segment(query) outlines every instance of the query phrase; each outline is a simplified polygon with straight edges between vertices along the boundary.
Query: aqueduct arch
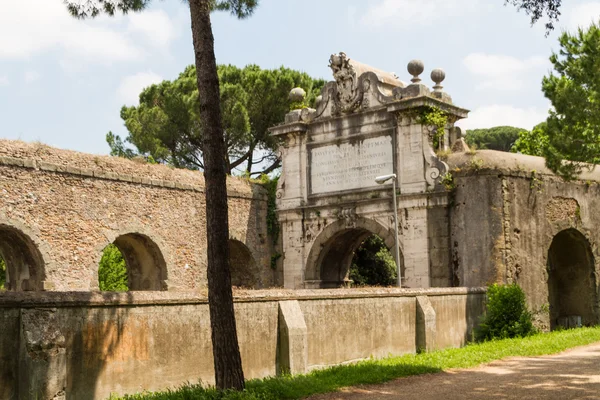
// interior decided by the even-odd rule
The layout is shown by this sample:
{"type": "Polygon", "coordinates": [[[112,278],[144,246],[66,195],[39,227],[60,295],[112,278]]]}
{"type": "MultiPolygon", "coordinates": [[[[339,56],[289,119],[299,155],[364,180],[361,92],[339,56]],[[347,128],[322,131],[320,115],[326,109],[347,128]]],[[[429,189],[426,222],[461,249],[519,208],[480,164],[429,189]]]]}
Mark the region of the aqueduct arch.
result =
{"type": "Polygon", "coordinates": [[[167,272],[167,267],[163,256],[157,244],[147,236],[139,233],[128,233],[120,236],[115,239],[114,244],[122,254],[126,264],[128,273],[128,280],[129,290],[136,291],[144,290],[153,291],[166,290],[167,272]]]}
{"type": "Polygon", "coordinates": [[[43,290],[43,282],[45,279],[45,264],[42,256],[36,245],[30,237],[21,231],[11,226],[0,224],[0,253],[6,264],[6,278],[5,289],[15,291],[36,291],[43,290]]]}
{"type": "MultiPolygon", "coordinates": [[[[357,218],[350,226],[341,220],[332,223],[323,229],[311,246],[304,273],[306,286],[318,288],[340,287],[346,283],[351,263],[356,250],[366,238],[374,234],[382,238],[389,249],[394,247],[394,233],[374,220],[366,218],[357,218]]],[[[401,271],[403,271],[403,256],[401,251],[400,257],[401,271]]]]}
{"type": "Polygon", "coordinates": [[[550,310],[550,319],[551,329],[560,326],[569,327],[580,318],[583,325],[589,325],[598,323],[597,308],[597,286],[595,274],[595,262],[591,246],[587,238],[576,229],[571,228],[562,231],[555,235],[548,251],[548,287],[550,310]]]}
{"type": "Polygon", "coordinates": [[[234,239],[229,239],[229,259],[231,274],[231,280],[232,286],[244,287],[251,288],[256,286],[256,275],[255,271],[257,267],[253,256],[249,248],[241,241],[234,239]]]}

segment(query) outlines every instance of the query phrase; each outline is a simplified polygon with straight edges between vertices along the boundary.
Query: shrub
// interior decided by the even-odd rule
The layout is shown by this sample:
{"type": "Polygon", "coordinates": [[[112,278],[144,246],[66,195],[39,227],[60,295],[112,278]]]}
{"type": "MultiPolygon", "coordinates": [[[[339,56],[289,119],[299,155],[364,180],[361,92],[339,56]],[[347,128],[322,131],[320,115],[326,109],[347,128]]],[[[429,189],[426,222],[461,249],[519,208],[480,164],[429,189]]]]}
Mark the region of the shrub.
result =
{"type": "Polygon", "coordinates": [[[486,311],[479,326],[476,330],[476,339],[479,341],[520,337],[524,337],[536,333],[532,320],[532,314],[528,311],[523,290],[517,284],[505,285],[492,284],[488,287],[486,311]]]}
{"type": "Polygon", "coordinates": [[[397,274],[396,264],[394,258],[385,245],[385,242],[378,235],[371,235],[363,242],[355,252],[350,269],[350,278],[356,286],[395,286],[397,274]]]}

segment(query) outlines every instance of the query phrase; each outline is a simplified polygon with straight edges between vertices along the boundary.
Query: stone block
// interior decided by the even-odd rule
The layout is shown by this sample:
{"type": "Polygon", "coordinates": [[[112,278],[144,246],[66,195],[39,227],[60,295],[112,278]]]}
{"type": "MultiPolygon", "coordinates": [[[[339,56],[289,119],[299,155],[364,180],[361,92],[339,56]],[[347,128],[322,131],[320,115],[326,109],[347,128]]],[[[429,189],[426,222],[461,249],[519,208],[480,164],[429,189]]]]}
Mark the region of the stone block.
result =
{"type": "Polygon", "coordinates": [[[65,391],[67,386],[67,366],[66,341],[60,330],[60,323],[56,315],[57,309],[37,309],[29,310],[23,309],[21,315],[19,386],[19,399],[62,400],[66,399],[65,391]]]}
{"type": "Polygon", "coordinates": [[[437,334],[436,323],[436,314],[428,297],[426,296],[417,296],[416,299],[417,305],[416,309],[417,313],[416,324],[416,339],[417,351],[422,352],[428,352],[436,349],[436,338],[437,334]]]}
{"type": "Polygon", "coordinates": [[[279,342],[278,373],[282,373],[301,374],[307,372],[308,347],[307,342],[307,328],[303,313],[297,300],[279,301],[279,342]]]}

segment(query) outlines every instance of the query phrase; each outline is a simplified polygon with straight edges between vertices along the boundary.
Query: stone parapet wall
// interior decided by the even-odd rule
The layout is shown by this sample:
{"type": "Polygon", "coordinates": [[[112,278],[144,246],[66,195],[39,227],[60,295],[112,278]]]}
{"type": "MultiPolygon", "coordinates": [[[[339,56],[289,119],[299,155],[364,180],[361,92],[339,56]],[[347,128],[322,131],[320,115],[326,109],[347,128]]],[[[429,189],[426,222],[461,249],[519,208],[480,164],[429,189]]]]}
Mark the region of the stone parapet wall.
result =
{"type": "MultiPolygon", "coordinates": [[[[27,397],[26,393],[35,392],[40,400],[50,399],[63,389],[67,398],[104,399],[112,393],[131,393],[177,386],[187,382],[213,382],[212,356],[207,296],[201,293],[147,292],[114,293],[48,292],[36,294],[0,292],[0,398],[13,400],[27,397]]],[[[483,308],[486,290],[479,288],[415,290],[396,289],[235,291],[235,307],[242,360],[246,378],[260,378],[286,371],[300,373],[325,366],[392,354],[415,353],[417,342],[428,343],[426,350],[463,346],[483,308]],[[417,297],[431,299],[429,314],[434,317],[423,322],[418,321],[416,301],[417,297]]]]}

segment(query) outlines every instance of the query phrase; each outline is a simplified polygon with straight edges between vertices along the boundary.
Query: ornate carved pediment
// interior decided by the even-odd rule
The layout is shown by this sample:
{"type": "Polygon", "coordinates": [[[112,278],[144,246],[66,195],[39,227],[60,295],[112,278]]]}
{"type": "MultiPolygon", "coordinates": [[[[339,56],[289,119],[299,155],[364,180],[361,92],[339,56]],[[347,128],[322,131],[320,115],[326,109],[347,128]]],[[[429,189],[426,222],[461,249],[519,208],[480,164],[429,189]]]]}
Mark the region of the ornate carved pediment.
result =
{"type": "Polygon", "coordinates": [[[330,56],[329,66],[332,70],[335,81],[326,85],[322,92],[322,97],[317,108],[316,116],[327,115],[337,116],[347,114],[393,101],[393,88],[404,87],[403,83],[393,74],[379,70],[352,60],[345,53],[341,52],[330,56]],[[324,111],[329,107],[329,112],[324,111]]]}

